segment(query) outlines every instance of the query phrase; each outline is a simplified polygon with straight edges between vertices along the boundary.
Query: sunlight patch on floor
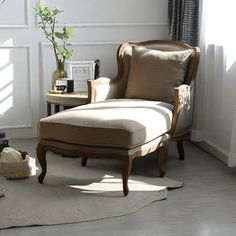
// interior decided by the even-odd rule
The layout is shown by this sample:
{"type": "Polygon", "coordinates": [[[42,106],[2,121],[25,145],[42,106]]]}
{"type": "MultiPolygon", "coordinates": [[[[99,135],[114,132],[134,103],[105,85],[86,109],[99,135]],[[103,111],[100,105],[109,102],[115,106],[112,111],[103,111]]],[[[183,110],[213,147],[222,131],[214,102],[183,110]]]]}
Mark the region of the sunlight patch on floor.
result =
{"type": "MultiPolygon", "coordinates": [[[[112,176],[105,175],[101,181],[100,182],[96,182],[86,185],[69,185],[68,187],[72,188],[79,189],[82,191],[85,191],[89,193],[94,193],[105,192],[110,191],[108,192],[115,191],[122,191],[123,189],[122,183],[122,179],[116,178],[112,176]]],[[[161,191],[166,189],[166,187],[164,186],[153,185],[148,183],[143,182],[130,179],[128,182],[130,191],[161,191]]]]}

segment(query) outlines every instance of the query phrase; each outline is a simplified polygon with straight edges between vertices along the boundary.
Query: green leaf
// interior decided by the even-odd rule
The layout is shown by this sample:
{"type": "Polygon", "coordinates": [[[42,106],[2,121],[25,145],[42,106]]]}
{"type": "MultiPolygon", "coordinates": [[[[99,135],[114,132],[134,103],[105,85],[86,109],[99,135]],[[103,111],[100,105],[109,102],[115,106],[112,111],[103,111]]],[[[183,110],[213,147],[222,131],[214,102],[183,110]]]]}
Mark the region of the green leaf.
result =
{"type": "Polygon", "coordinates": [[[58,38],[63,39],[63,33],[59,32],[55,32],[55,36],[58,38]]]}
{"type": "Polygon", "coordinates": [[[42,4],[39,2],[37,2],[36,4],[36,8],[39,12],[42,8],[42,4]]]}
{"type": "Polygon", "coordinates": [[[72,34],[74,31],[74,29],[72,28],[66,28],[66,29],[68,33],[68,34],[72,34]]]}
{"type": "Polygon", "coordinates": [[[56,16],[56,15],[61,13],[62,12],[64,11],[60,10],[59,10],[56,8],[51,11],[52,15],[56,16]]]}

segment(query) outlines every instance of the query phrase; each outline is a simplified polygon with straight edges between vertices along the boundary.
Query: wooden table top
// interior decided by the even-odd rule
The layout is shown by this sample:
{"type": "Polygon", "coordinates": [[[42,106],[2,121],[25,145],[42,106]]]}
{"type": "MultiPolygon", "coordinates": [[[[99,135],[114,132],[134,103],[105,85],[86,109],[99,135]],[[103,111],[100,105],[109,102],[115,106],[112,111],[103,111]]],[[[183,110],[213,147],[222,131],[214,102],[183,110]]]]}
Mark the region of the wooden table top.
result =
{"type": "Polygon", "coordinates": [[[75,92],[71,93],[65,93],[61,94],[53,93],[46,93],[46,98],[47,102],[54,104],[62,105],[67,106],[76,106],[80,105],[85,104],[88,102],[88,94],[85,92],[81,93],[75,92]]]}

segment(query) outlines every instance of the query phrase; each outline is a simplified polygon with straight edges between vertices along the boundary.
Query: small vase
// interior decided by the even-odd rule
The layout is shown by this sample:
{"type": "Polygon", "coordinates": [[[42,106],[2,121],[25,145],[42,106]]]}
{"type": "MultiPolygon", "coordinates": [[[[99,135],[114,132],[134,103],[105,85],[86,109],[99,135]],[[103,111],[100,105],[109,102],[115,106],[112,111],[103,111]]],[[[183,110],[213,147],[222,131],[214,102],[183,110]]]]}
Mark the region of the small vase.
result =
{"type": "Polygon", "coordinates": [[[56,80],[63,78],[67,78],[67,74],[65,70],[64,69],[64,61],[59,61],[57,64],[57,69],[53,72],[52,77],[52,89],[53,91],[56,83],[56,80]]]}

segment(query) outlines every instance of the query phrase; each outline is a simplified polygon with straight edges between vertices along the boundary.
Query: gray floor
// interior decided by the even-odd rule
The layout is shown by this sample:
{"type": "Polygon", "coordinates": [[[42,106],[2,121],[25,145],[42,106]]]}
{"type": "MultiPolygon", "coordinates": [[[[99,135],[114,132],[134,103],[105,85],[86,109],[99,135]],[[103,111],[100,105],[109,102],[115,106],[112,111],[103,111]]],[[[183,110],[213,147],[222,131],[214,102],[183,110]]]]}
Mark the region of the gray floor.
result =
{"type": "MultiPolygon", "coordinates": [[[[136,235],[134,236],[146,235],[150,236],[154,235],[167,236],[206,236],[210,235],[219,236],[231,236],[236,235],[236,168],[229,169],[223,164],[191,143],[185,142],[186,157],[186,161],[179,161],[177,157],[177,152],[174,144],[171,145],[167,165],[167,176],[179,180],[184,181],[185,185],[183,188],[168,192],[168,196],[167,200],[156,202],[142,209],[136,213],[121,217],[106,219],[91,222],[53,226],[46,226],[9,229],[0,231],[0,236],[11,236],[15,235],[20,236],[40,236],[51,236],[55,235],[60,236],[64,235],[68,236],[81,235],[86,236],[90,235],[103,236],[136,235]]],[[[150,165],[156,165],[156,160],[152,155],[149,159],[136,159],[132,171],[145,173],[150,165]]],[[[30,139],[28,142],[23,141],[20,148],[26,150],[36,143],[30,139]]],[[[12,141],[12,145],[20,143],[12,141]]]]}

